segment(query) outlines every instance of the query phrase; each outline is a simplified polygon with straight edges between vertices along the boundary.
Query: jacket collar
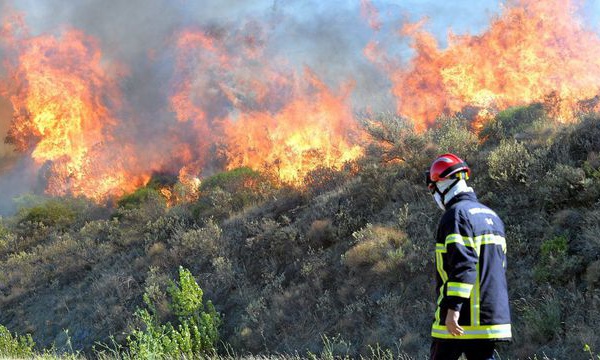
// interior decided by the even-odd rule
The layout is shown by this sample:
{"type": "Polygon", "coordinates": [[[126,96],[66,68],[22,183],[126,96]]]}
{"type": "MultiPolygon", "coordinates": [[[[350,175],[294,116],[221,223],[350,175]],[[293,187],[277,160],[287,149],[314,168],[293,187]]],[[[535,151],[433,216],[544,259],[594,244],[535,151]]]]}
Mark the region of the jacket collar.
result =
{"type": "Polygon", "coordinates": [[[465,200],[477,201],[477,197],[475,193],[473,192],[462,192],[458,194],[457,194],[445,205],[446,209],[448,209],[458,202],[465,200]]]}

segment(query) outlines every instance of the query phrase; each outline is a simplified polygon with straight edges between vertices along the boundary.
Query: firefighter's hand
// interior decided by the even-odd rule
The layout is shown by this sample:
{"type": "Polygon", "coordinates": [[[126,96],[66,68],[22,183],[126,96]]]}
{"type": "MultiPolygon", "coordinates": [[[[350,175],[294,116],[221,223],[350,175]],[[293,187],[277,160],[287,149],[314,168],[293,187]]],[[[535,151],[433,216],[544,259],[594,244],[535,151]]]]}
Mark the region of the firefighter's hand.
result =
{"type": "Polygon", "coordinates": [[[458,324],[458,322],[460,314],[458,311],[452,310],[449,309],[446,317],[445,324],[449,332],[454,336],[459,336],[463,334],[464,332],[463,328],[458,324]]]}

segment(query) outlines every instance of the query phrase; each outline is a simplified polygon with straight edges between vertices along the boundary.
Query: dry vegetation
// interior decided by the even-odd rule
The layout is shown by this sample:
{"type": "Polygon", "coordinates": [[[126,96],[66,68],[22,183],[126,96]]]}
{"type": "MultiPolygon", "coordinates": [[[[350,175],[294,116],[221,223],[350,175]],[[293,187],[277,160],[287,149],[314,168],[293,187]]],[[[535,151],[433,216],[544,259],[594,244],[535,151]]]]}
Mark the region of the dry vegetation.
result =
{"type": "Polygon", "coordinates": [[[256,358],[274,353],[283,358],[326,358],[345,357],[421,359],[428,353],[430,324],[433,310],[433,233],[440,214],[422,183],[423,172],[437,152],[454,151],[465,157],[473,169],[472,183],[482,201],[498,211],[508,227],[509,282],[514,322],[514,343],[501,348],[502,359],[590,359],[600,347],[600,334],[596,331],[600,318],[600,116],[583,114],[580,123],[558,126],[548,119],[541,104],[506,110],[477,134],[469,130],[466,121],[458,117],[443,119],[425,134],[415,134],[403,120],[385,114],[365,122],[374,139],[364,158],[340,171],[321,169],[308,175],[306,190],[281,187],[269,177],[249,169],[239,169],[204,180],[198,201],[169,208],[158,190],[149,186],[120,200],[112,207],[99,207],[83,199],[20,198],[21,211],[0,221],[0,323],[16,334],[30,334],[40,354],[43,349],[89,356],[110,356],[98,352],[98,343],[126,344],[126,337],[139,325],[133,312],[143,306],[143,293],[151,297],[158,320],[166,322],[177,318],[165,297],[170,281],[176,278],[179,265],[189,269],[222,318],[216,356],[245,355],[256,358]]]}

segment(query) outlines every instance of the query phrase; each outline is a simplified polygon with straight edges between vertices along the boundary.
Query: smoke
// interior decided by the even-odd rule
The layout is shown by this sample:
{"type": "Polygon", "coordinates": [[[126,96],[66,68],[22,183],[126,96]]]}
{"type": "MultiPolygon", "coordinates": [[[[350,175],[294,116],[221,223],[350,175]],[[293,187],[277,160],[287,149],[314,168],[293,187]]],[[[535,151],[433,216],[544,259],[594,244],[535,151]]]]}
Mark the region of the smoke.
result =
{"type": "MultiPolygon", "coordinates": [[[[385,91],[385,78],[360,54],[372,33],[366,21],[360,18],[360,4],[344,1],[272,1],[212,0],[199,2],[180,0],[134,0],[125,2],[116,0],[93,0],[74,2],[66,0],[47,2],[28,0],[14,4],[16,8],[25,12],[27,21],[34,33],[55,32],[67,25],[82,30],[87,34],[100,39],[105,55],[137,67],[148,55],[159,54],[169,47],[174,33],[188,26],[197,26],[217,32],[243,29],[248,22],[255,21],[265,27],[267,51],[275,56],[287,58],[297,69],[307,65],[333,87],[349,80],[356,81],[357,105],[363,104],[376,93],[385,98],[390,93],[385,91]]],[[[143,86],[153,77],[159,83],[166,79],[156,79],[158,74],[146,73],[143,86]]],[[[391,99],[381,101],[382,106],[391,105],[391,99]]]]}
{"type": "MultiPolygon", "coordinates": [[[[501,1],[453,2],[410,0],[401,2],[388,0],[325,1],[311,0],[205,0],[201,1],[179,0],[56,0],[51,2],[40,0],[0,0],[0,10],[8,9],[22,13],[31,36],[50,34],[59,37],[67,29],[77,29],[99,41],[103,64],[110,64],[119,71],[122,104],[113,116],[120,120],[111,138],[112,146],[126,145],[134,149],[141,163],[152,164],[151,170],[178,170],[181,166],[177,145],[194,144],[188,148],[192,156],[197,156],[213,145],[210,133],[198,137],[198,127],[203,126],[213,132],[213,124],[238,111],[246,109],[273,112],[285,105],[269,98],[261,109],[253,108],[257,94],[247,94],[245,81],[251,82],[273,72],[289,82],[284,86],[262,84],[268,96],[292,91],[295,74],[302,74],[305,67],[336,94],[352,87],[349,99],[354,110],[395,111],[395,100],[389,75],[365,55],[365,48],[371,43],[396,66],[409,63],[414,53],[410,39],[399,35],[398,31],[405,23],[413,23],[425,18],[424,29],[436,37],[441,47],[445,47],[448,33],[476,35],[484,31],[501,10],[501,1]],[[198,31],[214,42],[214,50],[196,53],[189,61],[197,67],[190,69],[196,80],[190,86],[196,93],[190,102],[202,105],[207,117],[202,124],[187,122],[179,118],[170,99],[181,86],[178,71],[174,66],[178,59],[176,44],[181,33],[187,29],[198,31]],[[227,66],[219,65],[220,57],[231,57],[244,60],[228,60],[227,66]]],[[[32,165],[31,161],[16,161],[11,146],[3,144],[0,148],[0,193],[7,187],[14,188],[15,174],[32,165]]],[[[581,10],[585,20],[596,30],[600,24],[600,0],[587,0],[581,10]]],[[[12,107],[6,98],[0,98],[0,136],[4,137],[12,119],[12,107]]],[[[0,59],[7,56],[0,37],[0,59]]],[[[30,179],[29,189],[39,181],[30,179]]],[[[0,65],[0,77],[4,77],[4,70],[0,65]]]]}
{"type": "MultiPolygon", "coordinates": [[[[11,110],[10,103],[4,98],[0,97],[0,136],[3,140],[6,136],[10,125],[11,115],[11,110]]],[[[0,146],[0,158],[5,158],[13,153],[13,148],[7,144],[1,141],[0,146]]]]}

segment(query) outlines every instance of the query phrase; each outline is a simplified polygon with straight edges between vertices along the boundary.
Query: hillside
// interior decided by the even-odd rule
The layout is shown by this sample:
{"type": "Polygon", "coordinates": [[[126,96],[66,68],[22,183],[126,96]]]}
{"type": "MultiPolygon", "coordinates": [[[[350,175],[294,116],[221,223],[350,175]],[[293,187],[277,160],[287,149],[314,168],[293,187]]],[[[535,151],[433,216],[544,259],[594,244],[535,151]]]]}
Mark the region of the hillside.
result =
{"type": "Polygon", "coordinates": [[[401,119],[383,114],[363,121],[373,139],[364,156],[339,171],[318,168],[305,178],[305,188],[284,187],[270,176],[244,167],[207,178],[200,184],[200,197],[196,201],[169,206],[159,189],[167,183],[172,192],[183,191],[176,183],[158,179],[109,206],[100,206],[83,198],[59,198],[21,197],[19,213],[0,220],[0,323],[19,335],[29,333],[40,349],[79,350],[93,356],[92,346],[98,343],[122,342],[135,325],[134,310],[143,306],[143,293],[150,294],[162,319],[174,318],[164,295],[170,279],[176,278],[179,265],[188,268],[222,317],[220,354],[232,350],[237,354],[324,354],[370,357],[374,348],[388,349],[397,356],[421,359],[429,352],[429,331],[434,309],[433,234],[440,214],[424,185],[423,172],[438,152],[453,151],[465,159],[473,169],[471,183],[481,201],[496,210],[507,225],[508,275],[514,327],[514,343],[500,348],[502,359],[530,358],[589,359],[592,354],[582,351],[587,344],[591,352],[600,351],[600,336],[596,330],[600,317],[600,115],[582,114],[577,124],[555,124],[540,103],[502,111],[476,134],[461,117],[443,118],[425,133],[417,133],[401,119]]]}

